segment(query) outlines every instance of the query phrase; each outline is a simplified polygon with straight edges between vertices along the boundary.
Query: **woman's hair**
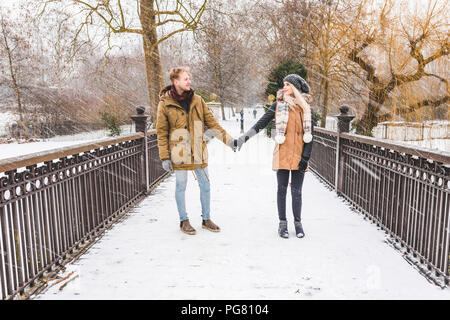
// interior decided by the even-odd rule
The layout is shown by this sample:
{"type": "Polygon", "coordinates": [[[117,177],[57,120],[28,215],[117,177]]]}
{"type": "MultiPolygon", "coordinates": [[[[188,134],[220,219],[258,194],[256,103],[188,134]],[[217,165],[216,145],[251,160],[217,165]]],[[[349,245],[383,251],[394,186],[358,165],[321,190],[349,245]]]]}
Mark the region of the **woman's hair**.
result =
{"type": "Polygon", "coordinates": [[[276,94],[276,100],[279,101],[283,101],[283,98],[284,94],[282,89],[279,89],[276,94]]]}
{"type": "Polygon", "coordinates": [[[313,102],[313,98],[311,94],[308,94],[304,93],[302,94],[305,100],[308,104],[311,104],[313,102]]]}
{"type": "MultiPolygon", "coordinates": [[[[292,85],[291,86],[293,89],[293,97],[297,97],[300,95],[301,95],[303,99],[301,99],[307,102],[305,103],[311,104],[313,101],[312,95],[311,94],[301,93],[292,85]]],[[[276,101],[283,101],[284,99],[284,94],[283,89],[279,89],[276,94],[276,101]]],[[[299,98],[296,99],[300,100],[299,98]]]]}
{"type": "Polygon", "coordinates": [[[170,82],[171,80],[172,84],[175,79],[179,79],[180,74],[184,72],[187,72],[191,77],[190,68],[188,67],[175,67],[171,69],[169,74],[170,82]]]}

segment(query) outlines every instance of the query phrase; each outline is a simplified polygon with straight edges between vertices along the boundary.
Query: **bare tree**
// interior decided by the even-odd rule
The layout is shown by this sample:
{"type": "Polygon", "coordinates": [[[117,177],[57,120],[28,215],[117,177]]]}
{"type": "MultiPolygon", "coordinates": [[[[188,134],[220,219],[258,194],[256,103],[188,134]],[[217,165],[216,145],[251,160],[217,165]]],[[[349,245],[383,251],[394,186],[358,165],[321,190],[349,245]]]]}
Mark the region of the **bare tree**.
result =
{"type": "Polygon", "coordinates": [[[259,98],[259,89],[254,87],[260,83],[256,80],[262,76],[258,72],[258,60],[254,36],[251,26],[247,25],[248,8],[241,6],[238,12],[232,10],[234,2],[229,2],[227,7],[218,1],[210,1],[210,6],[207,10],[204,17],[201,30],[195,33],[198,46],[197,72],[202,76],[198,83],[204,90],[217,95],[218,99],[222,104],[222,119],[226,120],[224,106],[230,107],[234,113],[233,106],[249,105],[254,102],[256,94],[259,98]]]}
{"type": "Polygon", "coordinates": [[[304,60],[307,67],[310,73],[309,79],[320,82],[318,87],[321,98],[321,126],[325,128],[329,107],[330,98],[339,99],[337,95],[342,95],[343,82],[348,86],[348,73],[343,62],[348,51],[349,41],[348,33],[351,29],[344,23],[348,17],[353,15],[352,19],[349,23],[354,23],[359,20],[358,12],[354,12],[354,8],[347,0],[322,0],[315,3],[311,6],[309,14],[306,18],[300,31],[307,43],[308,48],[304,60]]]}
{"type": "Polygon", "coordinates": [[[357,133],[370,134],[372,129],[378,122],[397,115],[410,119],[419,108],[423,114],[428,107],[428,114],[438,114],[436,107],[448,102],[448,23],[448,2],[444,0],[428,0],[428,7],[418,5],[418,10],[411,6],[411,1],[373,0],[280,0],[275,2],[262,1],[255,7],[254,22],[268,58],[276,63],[287,59],[303,63],[308,71],[307,76],[315,96],[319,98],[322,115],[322,126],[325,125],[326,117],[331,104],[348,103],[354,106],[358,118],[357,133]]]}
{"type": "Polygon", "coordinates": [[[22,35],[18,31],[17,24],[6,18],[3,9],[0,13],[0,30],[1,34],[0,45],[0,50],[1,56],[6,57],[9,79],[5,77],[4,82],[9,84],[10,87],[14,90],[16,98],[18,111],[20,119],[20,123],[23,124],[24,120],[24,110],[22,94],[20,87],[20,81],[23,79],[19,79],[21,70],[20,69],[24,67],[24,60],[29,59],[26,53],[29,48],[26,36],[22,35]]]}
{"type": "Polygon", "coordinates": [[[373,12],[366,12],[366,19],[362,19],[360,24],[352,29],[353,39],[353,46],[348,55],[348,59],[365,71],[369,90],[369,96],[367,108],[357,126],[357,133],[371,135],[372,130],[379,121],[391,116],[391,111],[380,114],[381,107],[392,100],[398,92],[418,82],[433,79],[437,79],[445,89],[428,93],[428,97],[421,99],[409,99],[409,105],[398,108],[404,113],[410,113],[424,106],[434,107],[449,101],[448,76],[448,59],[444,58],[449,54],[448,11],[448,1],[434,0],[428,2],[428,6],[423,15],[416,13],[405,15],[407,11],[403,5],[402,10],[393,10],[395,3],[390,0],[385,0],[380,8],[373,12]],[[441,63],[442,68],[431,68],[434,63],[441,63]]]}
{"type": "Polygon", "coordinates": [[[82,20],[79,27],[79,31],[85,29],[88,33],[93,23],[106,28],[105,38],[107,45],[107,51],[112,49],[111,40],[112,34],[133,34],[142,36],[147,78],[148,91],[152,115],[156,118],[156,109],[159,99],[158,95],[163,83],[162,65],[158,46],[165,40],[178,33],[195,30],[198,26],[206,5],[207,0],[202,0],[198,6],[191,1],[183,0],[172,1],[160,0],[133,0],[134,6],[129,2],[123,4],[121,0],[75,0],[71,1],[61,0],[41,0],[44,4],[44,11],[50,3],[57,3],[69,7],[74,6],[79,9],[82,16],[82,20]]]}

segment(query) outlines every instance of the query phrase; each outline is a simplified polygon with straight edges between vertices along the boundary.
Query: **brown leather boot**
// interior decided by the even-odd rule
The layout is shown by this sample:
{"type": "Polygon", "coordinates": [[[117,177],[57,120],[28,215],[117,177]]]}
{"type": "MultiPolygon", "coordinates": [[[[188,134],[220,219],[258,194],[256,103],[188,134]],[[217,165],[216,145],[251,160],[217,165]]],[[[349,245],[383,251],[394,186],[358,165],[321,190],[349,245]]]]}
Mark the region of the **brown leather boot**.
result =
{"type": "Polygon", "coordinates": [[[211,219],[207,219],[209,220],[203,220],[202,224],[202,228],[206,229],[213,232],[220,232],[220,228],[215,224],[213,223],[211,219]]]}
{"type": "Polygon", "coordinates": [[[185,233],[190,235],[194,235],[196,234],[196,230],[191,226],[189,220],[185,220],[181,222],[180,223],[180,227],[181,231],[185,233]]]}

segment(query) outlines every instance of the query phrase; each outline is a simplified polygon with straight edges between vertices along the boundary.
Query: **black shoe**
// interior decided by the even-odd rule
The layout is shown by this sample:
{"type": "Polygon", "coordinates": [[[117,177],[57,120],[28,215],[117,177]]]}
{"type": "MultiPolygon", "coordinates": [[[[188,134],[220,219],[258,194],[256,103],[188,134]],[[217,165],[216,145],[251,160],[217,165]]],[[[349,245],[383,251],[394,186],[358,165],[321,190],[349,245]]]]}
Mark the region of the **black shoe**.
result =
{"type": "Polygon", "coordinates": [[[284,238],[288,238],[289,236],[288,230],[287,227],[287,221],[280,221],[279,226],[278,233],[280,237],[284,238]]]}
{"type": "Polygon", "coordinates": [[[295,226],[296,236],[299,238],[303,238],[305,235],[304,230],[303,230],[301,222],[295,222],[295,226]]]}

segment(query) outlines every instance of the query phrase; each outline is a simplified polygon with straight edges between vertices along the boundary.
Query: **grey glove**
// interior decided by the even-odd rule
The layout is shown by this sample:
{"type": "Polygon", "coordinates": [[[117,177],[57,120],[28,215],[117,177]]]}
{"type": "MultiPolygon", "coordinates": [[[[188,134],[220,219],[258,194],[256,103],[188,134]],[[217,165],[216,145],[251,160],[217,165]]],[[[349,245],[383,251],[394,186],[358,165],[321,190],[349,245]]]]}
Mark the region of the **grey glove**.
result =
{"type": "Polygon", "coordinates": [[[163,160],[162,162],[162,166],[165,171],[172,171],[173,169],[173,168],[171,160],[170,160],[166,159],[168,160],[163,160]]]}
{"type": "Polygon", "coordinates": [[[245,142],[246,142],[257,133],[253,128],[252,128],[242,135],[237,139],[234,139],[234,142],[233,142],[235,149],[240,150],[245,142]]]}
{"type": "Polygon", "coordinates": [[[241,136],[237,139],[234,140],[234,144],[236,149],[239,151],[242,147],[244,143],[249,139],[247,137],[247,140],[245,135],[244,135],[242,136],[241,136]]]}
{"type": "Polygon", "coordinates": [[[236,152],[237,148],[237,143],[236,141],[238,140],[234,139],[233,140],[230,145],[229,145],[231,149],[235,152],[236,152]]]}

